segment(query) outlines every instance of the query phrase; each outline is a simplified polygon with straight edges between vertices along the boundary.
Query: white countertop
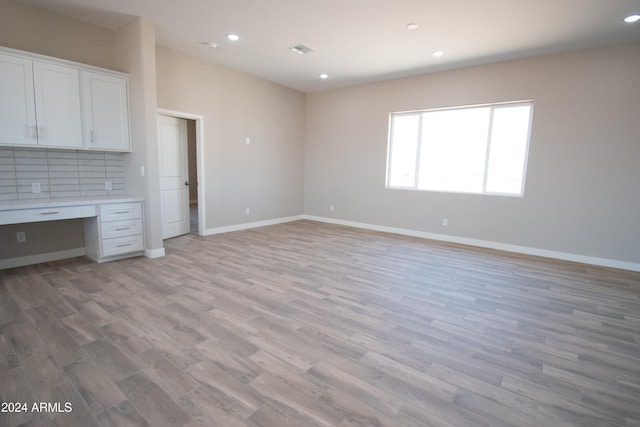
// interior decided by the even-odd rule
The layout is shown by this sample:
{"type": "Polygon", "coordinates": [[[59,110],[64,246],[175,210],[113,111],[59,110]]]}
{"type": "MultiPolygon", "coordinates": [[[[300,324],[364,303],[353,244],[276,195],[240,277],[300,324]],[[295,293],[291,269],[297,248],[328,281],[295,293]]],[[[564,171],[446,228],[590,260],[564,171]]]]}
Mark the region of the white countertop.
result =
{"type": "Polygon", "coordinates": [[[141,197],[135,197],[122,195],[116,196],[96,196],[86,197],[64,198],[28,199],[22,200],[0,201],[0,212],[5,211],[10,211],[28,209],[34,209],[56,207],[67,207],[91,205],[97,205],[111,203],[118,203],[141,202],[145,199],[141,197]]]}

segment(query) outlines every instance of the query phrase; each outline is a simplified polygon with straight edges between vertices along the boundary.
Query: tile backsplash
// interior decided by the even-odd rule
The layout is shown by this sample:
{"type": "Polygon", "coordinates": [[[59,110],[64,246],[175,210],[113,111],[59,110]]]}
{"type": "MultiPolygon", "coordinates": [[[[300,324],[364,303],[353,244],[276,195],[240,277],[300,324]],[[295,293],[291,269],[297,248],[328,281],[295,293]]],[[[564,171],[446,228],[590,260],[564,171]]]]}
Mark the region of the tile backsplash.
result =
{"type": "Polygon", "coordinates": [[[0,147],[0,201],[51,198],[68,198],[94,196],[118,195],[125,194],[125,153],[116,153],[22,148],[0,147]],[[34,194],[32,190],[32,183],[39,183],[41,192],[34,194]],[[105,190],[105,181],[110,181],[112,185],[112,191],[105,190]]]}

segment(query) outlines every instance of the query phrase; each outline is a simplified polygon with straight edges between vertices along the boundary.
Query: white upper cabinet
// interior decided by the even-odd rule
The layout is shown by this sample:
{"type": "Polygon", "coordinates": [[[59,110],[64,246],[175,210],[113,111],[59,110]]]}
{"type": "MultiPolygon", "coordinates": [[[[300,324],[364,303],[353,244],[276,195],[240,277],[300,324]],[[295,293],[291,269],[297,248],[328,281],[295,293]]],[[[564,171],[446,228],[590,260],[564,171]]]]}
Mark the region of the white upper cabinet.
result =
{"type": "Polygon", "coordinates": [[[82,134],[79,83],[79,73],[77,69],[44,62],[34,61],[33,65],[38,145],[43,146],[63,148],[79,148],[83,147],[82,134]]]}
{"type": "Polygon", "coordinates": [[[7,145],[37,145],[36,119],[32,60],[0,53],[0,144],[7,145]]]}
{"type": "Polygon", "coordinates": [[[17,146],[36,146],[44,148],[79,149],[126,152],[131,151],[128,99],[128,79],[125,74],[30,53],[0,47],[0,145],[17,146]]]}
{"type": "Polygon", "coordinates": [[[82,89],[84,134],[85,148],[93,150],[110,151],[131,151],[129,128],[128,95],[127,79],[121,77],[86,71],[81,71],[81,77],[82,89]]]}
{"type": "Polygon", "coordinates": [[[32,60],[28,58],[0,53],[0,86],[2,95],[0,99],[0,143],[19,146],[36,146],[66,148],[82,148],[82,133],[80,112],[79,74],[77,69],[65,66],[32,60]]]}

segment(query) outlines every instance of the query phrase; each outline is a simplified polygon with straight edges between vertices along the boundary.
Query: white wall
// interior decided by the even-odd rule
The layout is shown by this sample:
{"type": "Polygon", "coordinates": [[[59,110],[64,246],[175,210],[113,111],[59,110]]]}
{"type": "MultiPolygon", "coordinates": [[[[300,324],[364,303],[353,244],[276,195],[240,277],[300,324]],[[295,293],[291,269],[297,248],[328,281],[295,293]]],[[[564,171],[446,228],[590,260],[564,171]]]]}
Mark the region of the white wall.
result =
{"type": "Polygon", "coordinates": [[[640,45],[592,50],[514,61],[395,80],[338,90],[308,94],[306,107],[305,214],[417,231],[633,263],[640,261],[640,45]],[[523,198],[394,190],[385,189],[388,113],[397,111],[467,105],[527,99],[535,101],[525,193],[523,198]],[[441,227],[443,217],[449,218],[449,227],[441,227]],[[329,205],[335,205],[335,212],[329,212],[329,205]]]}

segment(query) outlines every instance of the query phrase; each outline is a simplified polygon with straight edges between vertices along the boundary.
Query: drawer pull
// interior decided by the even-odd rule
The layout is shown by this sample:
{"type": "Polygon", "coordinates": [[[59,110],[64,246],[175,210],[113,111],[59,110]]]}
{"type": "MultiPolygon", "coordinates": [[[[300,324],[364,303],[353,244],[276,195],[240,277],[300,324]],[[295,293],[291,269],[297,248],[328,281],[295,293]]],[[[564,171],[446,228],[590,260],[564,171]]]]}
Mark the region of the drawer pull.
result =
{"type": "Polygon", "coordinates": [[[119,248],[124,247],[132,246],[132,244],[130,243],[126,243],[128,244],[122,244],[115,246],[119,248]]]}
{"type": "Polygon", "coordinates": [[[132,228],[130,227],[122,227],[114,229],[114,231],[122,231],[129,230],[132,228]]]}
{"type": "Polygon", "coordinates": [[[53,211],[49,212],[41,212],[40,215],[50,215],[59,214],[59,211],[53,211]]]}
{"type": "Polygon", "coordinates": [[[125,211],[116,211],[115,214],[127,214],[131,212],[132,211],[129,210],[125,211]]]}

